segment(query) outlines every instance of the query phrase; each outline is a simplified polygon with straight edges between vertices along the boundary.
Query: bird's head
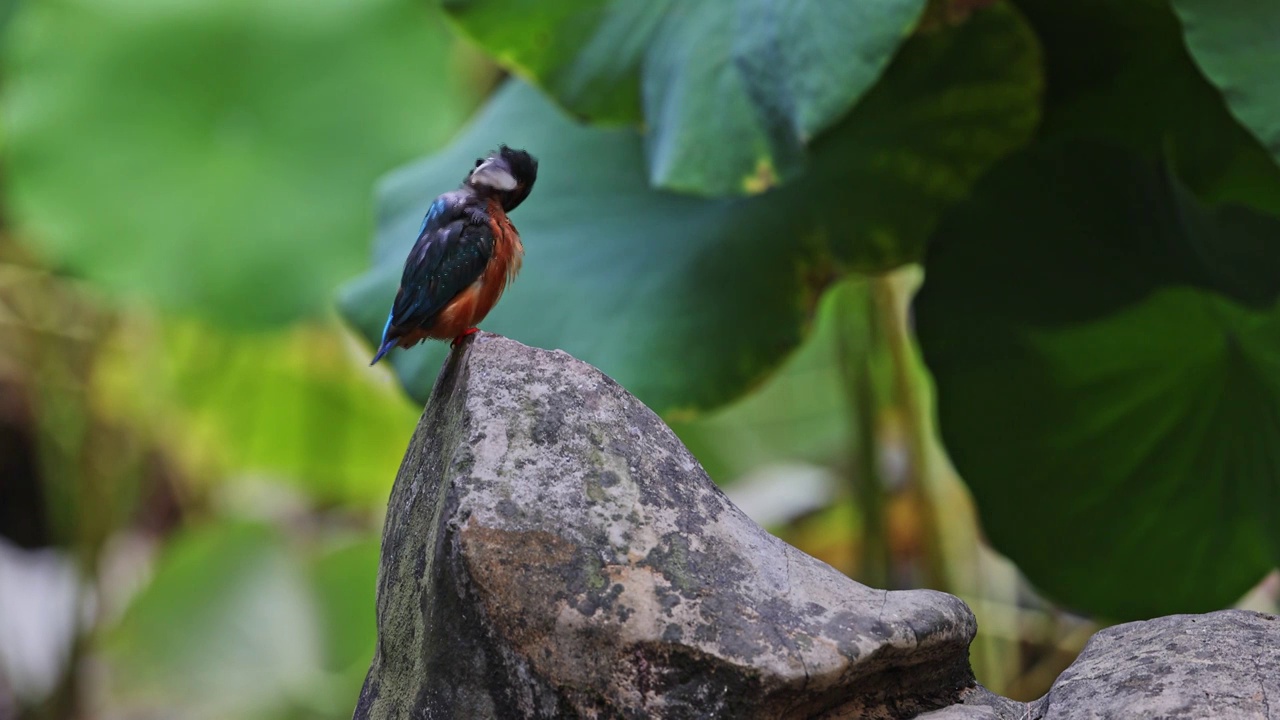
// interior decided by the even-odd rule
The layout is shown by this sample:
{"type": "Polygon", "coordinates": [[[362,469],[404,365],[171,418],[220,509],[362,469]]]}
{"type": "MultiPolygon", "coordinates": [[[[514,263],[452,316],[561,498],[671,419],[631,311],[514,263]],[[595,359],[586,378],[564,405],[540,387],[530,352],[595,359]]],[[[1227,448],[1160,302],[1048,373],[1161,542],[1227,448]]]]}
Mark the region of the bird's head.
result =
{"type": "Polygon", "coordinates": [[[497,151],[476,160],[476,164],[463,183],[480,193],[498,198],[504,210],[508,212],[514,209],[529,195],[536,179],[538,164],[537,160],[525,151],[510,148],[502,144],[497,151]]]}

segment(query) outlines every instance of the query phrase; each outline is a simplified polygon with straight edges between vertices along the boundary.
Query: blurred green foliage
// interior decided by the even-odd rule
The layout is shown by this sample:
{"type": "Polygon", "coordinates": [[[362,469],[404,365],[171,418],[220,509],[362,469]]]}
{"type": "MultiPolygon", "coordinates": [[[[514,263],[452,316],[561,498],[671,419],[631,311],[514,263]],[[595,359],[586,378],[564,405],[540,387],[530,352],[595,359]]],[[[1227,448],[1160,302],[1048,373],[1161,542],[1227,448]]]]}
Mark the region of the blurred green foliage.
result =
{"type": "Polygon", "coordinates": [[[465,118],[480,94],[454,66],[454,47],[431,5],[404,0],[255,2],[207,0],[176,4],[163,0],[64,0],[25,3],[9,28],[4,57],[8,75],[1,101],[9,146],[9,206],[24,234],[52,263],[171,311],[201,315],[233,327],[266,327],[317,314],[335,284],[358,268],[370,211],[369,188],[377,174],[441,143],[465,118]]]}
{"type": "Polygon", "coordinates": [[[1024,700],[1039,696],[1100,622],[1239,604],[1275,610],[1276,582],[1257,584],[1280,560],[1275,250],[1280,238],[1279,59],[1273,2],[1179,0],[902,0],[837,4],[637,1],[373,0],[300,3],[35,0],[0,4],[0,111],[4,135],[0,299],[0,594],[12,591],[9,545],[25,549],[37,573],[50,547],[83,578],[71,596],[29,607],[85,607],[83,623],[68,626],[48,688],[18,685],[35,666],[13,669],[13,618],[0,618],[0,717],[348,718],[373,647],[378,530],[384,501],[419,408],[446,350],[440,343],[391,354],[395,375],[365,366],[425,207],[499,141],[526,147],[543,161],[535,194],[514,215],[528,249],[523,274],[484,326],[533,345],[562,348],[608,372],[667,417],[716,479],[783,537],[859,579],[887,587],[931,586],[961,594],[980,617],[972,659],[984,684],[1024,700]],[[347,334],[330,311],[335,287],[340,312],[361,337],[347,334]],[[497,84],[497,65],[519,76],[497,84]]]}
{"type": "Polygon", "coordinates": [[[106,681],[114,698],[132,713],[149,712],[184,718],[341,717],[360,687],[373,649],[374,597],[378,546],[373,538],[337,538],[319,544],[260,521],[230,520],[192,529],[173,538],[152,579],[101,643],[111,672],[106,681]]]}
{"type": "MultiPolygon", "coordinates": [[[[490,89],[494,70],[447,30],[437,7],[409,0],[291,3],[66,0],[17,4],[3,38],[4,233],[0,240],[0,455],[0,535],[41,557],[45,546],[61,547],[82,570],[81,598],[42,598],[33,584],[34,605],[0,623],[0,644],[19,649],[20,626],[37,627],[42,606],[85,605],[85,637],[70,645],[26,648],[0,657],[0,716],[42,718],[155,713],[171,717],[349,717],[372,648],[377,519],[418,412],[383,370],[369,371],[356,344],[335,322],[328,305],[334,285],[359,271],[372,218],[372,184],[379,174],[446,141],[490,89]],[[45,653],[69,655],[47,698],[20,683],[48,672],[32,664],[45,653]]],[[[17,578],[0,567],[0,586],[17,578]]]]}
{"type": "Polygon", "coordinates": [[[411,433],[418,411],[390,382],[376,382],[358,360],[354,344],[330,327],[304,323],[286,331],[235,334],[196,320],[170,320],[153,340],[158,346],[152,356],[140,358],[130,354],[140,343],[137,336],[122,335],[103,358],[98,385],[102,403],[163,435],[169,422],[181,422],[181,434],[169,437],[170,447],[190,465],[217,475],[229,470],[269,475],[296,488],[317,503],[374,507],[384,504],[389,481],[399,466],[399,453],[411,433]]]}

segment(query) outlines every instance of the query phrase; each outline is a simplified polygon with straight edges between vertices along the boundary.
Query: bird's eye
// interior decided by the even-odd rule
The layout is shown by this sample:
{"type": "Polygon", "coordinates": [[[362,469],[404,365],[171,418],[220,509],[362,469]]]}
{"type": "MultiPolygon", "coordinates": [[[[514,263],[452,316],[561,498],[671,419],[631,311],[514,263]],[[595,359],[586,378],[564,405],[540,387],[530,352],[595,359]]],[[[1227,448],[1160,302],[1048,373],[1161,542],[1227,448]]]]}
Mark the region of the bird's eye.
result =
{"type": "Polygon", "coordinates": [[[483,158],[477,158],[475,162],[475,167],[479,167],[483,162],[483,158]]]}

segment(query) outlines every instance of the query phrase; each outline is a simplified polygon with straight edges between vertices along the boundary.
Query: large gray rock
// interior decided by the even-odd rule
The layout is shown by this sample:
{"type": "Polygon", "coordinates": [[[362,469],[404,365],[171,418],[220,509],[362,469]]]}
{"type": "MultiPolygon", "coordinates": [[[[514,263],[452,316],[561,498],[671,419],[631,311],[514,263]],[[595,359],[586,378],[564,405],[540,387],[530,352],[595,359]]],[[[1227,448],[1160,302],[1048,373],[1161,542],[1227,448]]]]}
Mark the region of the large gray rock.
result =
{"type": "Polygon", "coordinates": [[[355,718],[903,718],[952,703],[974,684],[966,653],[975,630],[974,616],[958,598],[931,591],[889,592],[867,588],[768,534],[729,502],[660,419],[601,372],[560,352],[538,350],[483,333],[449,356],[391,491],[377,592],[379,640],[355,718]]]}
{"type": "Polygon", "coordinates": [[[1097,633],[1074,663],[1055,682],[1048,694],[1038,704],[1032,718],[1050,720],[1154,718],[1195,720],[1215,718],[1280,720],[1280,617],[1245,610],[1230,610],[1201,615],[1178,615],[1110,627],[1097,633]]]}
{"type": "Polygon", "coordinates": [[[662,421],[610,379],[564,353],[540,351],[483,332],[454,352],[444,366],[396,480],[388,506],[378,584],[378,646],[355,712],[355,720],[480,718],[908,718],[932,720],[1073,720],[1077,718],[1280,718],[1280,619],[1257,612],[1227,611],[1120,625],[1100,632],[1043,699],[1022,704],[994,695],[975,683],[966,658],[975,619],[959,599],[930,591],[888,592],[866,588],[767,534],[727,500],[662,421]]]}

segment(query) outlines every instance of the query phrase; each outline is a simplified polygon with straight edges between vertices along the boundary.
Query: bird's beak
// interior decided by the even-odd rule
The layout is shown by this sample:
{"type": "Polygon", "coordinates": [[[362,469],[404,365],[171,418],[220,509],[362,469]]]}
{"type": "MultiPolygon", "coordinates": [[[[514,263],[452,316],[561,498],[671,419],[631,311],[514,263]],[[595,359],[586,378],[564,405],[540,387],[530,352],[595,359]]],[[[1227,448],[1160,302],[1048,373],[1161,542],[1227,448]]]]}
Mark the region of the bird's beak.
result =
{"type": "Polygon", "coordinates": [[[474,185],[483,185],[501,191],[509,191],[515,189],[517,183],[512,173],[494,158],[488,158],[473,170],[470,177],[470,183],[474,185]]]}

